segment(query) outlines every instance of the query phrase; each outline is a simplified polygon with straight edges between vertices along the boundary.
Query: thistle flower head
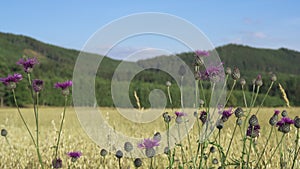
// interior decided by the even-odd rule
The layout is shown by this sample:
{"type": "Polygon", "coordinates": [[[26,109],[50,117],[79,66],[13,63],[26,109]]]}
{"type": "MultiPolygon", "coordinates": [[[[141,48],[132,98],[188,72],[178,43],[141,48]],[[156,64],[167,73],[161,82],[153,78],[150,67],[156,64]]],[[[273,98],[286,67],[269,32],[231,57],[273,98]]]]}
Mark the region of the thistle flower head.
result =
{"type": "Polygon", "coordinates": [[[43,81],[39,79],[37,79],[33,80],[33,83],[32,83],[34,91],[37,93],[41,91],[42,90],[44,86],[44,82],[43,81]]]}
{"type": "Polygon", "coordinates": [[[115,155],[118,159],[121,159],[123,156],[123,152],[120,150],[118,150],[115,155]]]}
{"type": "Polygon", "coordinates": [[[134,165],[137,169],[138,168],[142,166],[142,160],[140,158],[136,158],[134,161],[134,165]]]}
{"type": "Polygon", "coordinates": [[[240,72],[239,68],[235,67],[234,68],[232,74],[233,81],[234,80],[236,80],[240,78],[240,72]]]}
{"type": "Polygon", "coordinates": [[[280,112],[279,110],[274,110],[274,116],[278,116],[280,112]]]}
{"type": "Polygon", "coordinates": [[[156,132],[153,137],[153,139],[160,141],[161,141],[161,136],[160,132],[156,132]]]}
{"type": "Polygon", "coordinates": [[[7,135],[7,130],[5,129],[1,129],[1,136],[6,137],[7,135]]]}
{"type": "Polygon", "coordinates": [[[199,118],[204,125],[207,120],[207,112],[206,111],[202,111],[199,118]]]}
{"type": "Polygon", "coordinates": [[[167,81],[166,84],[167,87],[170,87],[171,86],[171,82],[169,81],[167,81]]]}
{"type": "Polygon", "coordinates": [[[107,150],[103,149],[101,149],[100,154],[103,158],[104,157],[108,154],[107,150]]]}
{"type": "Polygon", "coordinates": [[[182,112],[177,112],[176,110],[175,114],[177,118],[178,117],[186,116],[186,113],[182,112]]]}
{"type": "Polygon", "coordinates": [[[300,119],[297,115],[294,120],[294,126],[299,129],[300,127],[300,119]]]}
{"type": "Polygon", "coordinates": [[[263,85],[262,76],[259,74],[256,79],[255,84],[257,86],[262,86],[263,85]]]}
{"type": "Polygon", "coordinates": [[[73,86],[72,85],[72,81],[70,79],[69,81],[61,82],[59,82],[55,83],[54,87],[57,88],[61,88],[62,90],[62,94],[65,96],[69,95],[69,87],[73,86]]]}
{"type": "Polygon", "coordinates": [[[259,132],[260,128],[260,125],[251,126],[251,124],[247,129],[246,135],[252,138],[258,137],[260,133],[260,130],[259,132]]]}
{"type": "Polygon", "coordinates": [[[52,167],[56,169],[58,168],[62,168],[62,160],[59,158],[55,159],[53,159],[52,162],[52,167]]]}
{"type": "Polygon", "coordinates": [[[287,117],[288,115],[287,111],[285,110],[283,110],[281,114],[283,118],[284,117],[287,117]]]}
{"type": "Polygon", "coordinates": [[[15,64],[22,65],[25,72],[28,73],[32,72],[32,70],[34,66],[34,65],[38,64],[38,61],[36,57],[32,58],[23,58],[19,59],[19,61],[15,64]]]}
{"type": "Polygon", "coordinates": [[[124,150],[127,152],[131,152],[133,149],[133,145],[129,142],[125,142],[124,145],[124,150]]]}
{"type": "Polygon", "coordinates": [[[144,139],[141,143],[138,144],[138,148],[143,149],[148,149],[159,146],[159,141],[155,139],[146,138],[148,139],[144,139]]]}
{"type": "Polygon", "coordinates": [[[0,81],[6,86],[10,89],[15,89],[16,87],[16,83],[22,80],[22,75],[17,73],[13,74],[15,75],[8,75],[8,76],[4,78],[0,78],[0,81]]]}
{"type": "Polygon", "coordinates": [[[249,119],[249,125],[252,126],[257,126],[258,124],[258,120],[256,116],[257,115],[252,115],[249,119]]]}
{"type": "Polygon", "coordinates": [[[214,65],[207,67],[205,71],[203,72],[199,72],[200,76],[201,79],[204,80],[210,80],[214,82],[218,82],[222,79],[224,78],[224,70],[222,65],[224,64],[222,63],[218,64],[220,65],[214,66],[214,65]]]}
{"type": "Polygon", "coordinates": [[[74,162],[83,155],[82,154],[82,153],[78,151],[79,152],[75,151],[74,152],[70,152],[66,154],[70,157],[71,157],[71,161],[74,162]]]}
{"type": "Polygon", "coordinates": [[[167,113],[169,112],[165,112],[164,114],[163,112],[163,117],[165,122],[168,123],[171,121],[171,116],[167,113]]]}
{"type": "Polygon", "coordinates": [[[244,113],[242,108],[240,107],[238,107],[234,112],[235,116],[238,118],[242,117],[244,113]]]}
{"type": "Polygon", "coordinates": [[[207,51],[201,50],[196,50],[195,53],[196,56],[202,57],[206,56],[204,57],[207,57],[211,54],[207,51]]]}
{"type": "Polygon", "coordinates": [[[246,80],[243,78],[241,78],[240,81],[241,86],[245,86],[246,84],[246,80]]]}
{"type": "Polygon", "coordinates": [[[200,66],[204,64],[203,57],[206,57],[210,55],[208,51],[198,50],[196,50],[195,53],[195,64],[196,66],[200,66]]]}
{"type": "Polygon", "coordinates": [[[228,75],[231,75],[232,73],[232,71],[230,67],[226,67],[225,73],[228,75]]]}
{"type": "Polygon", "coordinates": [[[274,82],[277,80],[277,76],[274,74],[272,74],[271,77],[271,81],[274,82]]]}
{"type": "Polygon", "coordinates": [[[148,158],[151,158],[155,156],[156,152],[154,148],[146,148],[145,153],[148,158]]]}
{"type": "Polygon", "coordinates": [[[291,119],[287,117],[283,117],[280,121],[278,121],[276,125],[278,126],[282,126],[286,124],[290,124],[288,125],[293,124],[294,124],[294,120],[291,119]]]}

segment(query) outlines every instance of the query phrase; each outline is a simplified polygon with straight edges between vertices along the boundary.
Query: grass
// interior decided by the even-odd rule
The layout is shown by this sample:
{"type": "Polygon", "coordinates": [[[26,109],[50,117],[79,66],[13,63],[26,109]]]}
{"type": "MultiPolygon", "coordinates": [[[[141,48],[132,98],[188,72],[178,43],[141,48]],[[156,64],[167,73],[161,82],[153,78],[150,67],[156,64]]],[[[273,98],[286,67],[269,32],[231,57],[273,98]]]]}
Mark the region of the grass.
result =
{"type": "MultiPolygon", "coordinates": [[[[8,132],[7,136],[10,146],[6,142],[4,137],[0,137],[0,168],[39,168],[38,160],[28,134],[17,113],[17,110],[13,108],[2,108],[0,111],[0,127],[5,128],[8,132]]],[[[100,154],[101,147],[98,147],[85,133],[81,127],[73,108],[68,108],[66,114],[66,118],[62,135],[59,156],[63,161],[63,168],[67,168],[67,163],[72,163],[66,153],[70,151],[80,151],[84,154],[75,164],[77,168],[116,168],[118,164],[117,158],[114,155],[115,151],[113,151],[106,157],[104,161],[100,154]]],[[[63,108],[50,108],[46,107],[40,109],[40,128],[41,152],[43,159],[46,164],[46,168],[51,168],[51,163],[53,155],[53,148],[55,141],[63,108]]],[[[129,120],[127,120],[114,109],[110,108],[100,108],[102,114],[113,128],[117,131],[133,137],[142,138],[152,137],[155,131],[164,132],[165,128],[162,117],[150,123],[144,124],[137,124],[133,125],[129,120]]],[[[262,127],[260,136],[256,141],[257,152],[261,152],[268,136],[269,130],[271,129],[268,123],[269,118],[273,115],[274,108],[262,108],[258,115],[259,122],[262,127]]],[[[221,134],[221,144],[226,151],[229,142],[235,121],[235,117],[231,117],[225,124],[224,129],[221,134]]],[[[238,128],[227,159],[240,158],[242,146],[240,142],[242,138],[238,128]]],[[[295,128],[291,126],[291,131],[284,141],[287,145],[286,157],[293,158],[293,149],[295,142],[295,128]]],[[[30,129],[34,130],[34,115],[31,109],[22,109],[23,114],[29,125],[30,129]]],[[[265,161],[270,157],[272,151],[276,145],[276,139],[274,134],[264,155],[262,160],[265,161]]],[[[166,168],[168,163],[166,155],[162,154],[156,157],[155,163],[158,168],[166,168]]],[[[196,142],[198,136],[196,123],[189,136],[192,143],[192,147],[197,147],[196,142]]],[[[122,158],[122,166],[125,168],[134,168],[133,163],[133,159],[127,158],[122,158]]],[[[272,163],[267,168],[280,168],[279,159],[279,152],[272,159],[272,163]]],[[[289,117],[294,118],[300,110],[300,108],[288,108],[289,117]]],[[[218,153],[209,155],[208,165],[217,168],[218,165],[213,165],[211,162],[214,157],[218,158],[218,153]]],[[[143,168],[148,168],[149,159],[143,159],[143,168]]],[[[175,167],[180,159],[180,152],[175,157],[175,167]]],[[[183,142],[183,145],[188,145],[186,137],[183,142]]],[[[254,150],[252,156],[254,160],[256,155],[254,150]]],[[[179,147],[176,147],[176,153],[180,151],[179,147]]],[[[218,133],[214,131],[212,138],[218,133]]],[[[191,151],[196,154],[196,148],[191,151]]],[[[277,134],[278,139],[280,139],[280,134],[277,134]]],[[[277,108],[282,111],[285,108],[277,108]]]]}

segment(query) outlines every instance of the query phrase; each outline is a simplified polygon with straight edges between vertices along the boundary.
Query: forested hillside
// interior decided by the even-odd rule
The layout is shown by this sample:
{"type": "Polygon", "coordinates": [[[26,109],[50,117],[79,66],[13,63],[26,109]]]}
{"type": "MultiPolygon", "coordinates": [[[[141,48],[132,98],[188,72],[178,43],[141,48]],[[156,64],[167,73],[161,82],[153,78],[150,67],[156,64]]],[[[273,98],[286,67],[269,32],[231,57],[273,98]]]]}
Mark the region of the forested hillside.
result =
{"type": "MultiPolygon", "coordinates": [[[[59,91],[54,89],[53,84],[58,81],[64,81],[72,78],[73,70],[79,51],[59,47],[43,43],[29,37],[4,33],[0,33],[0,76],[4,77],[15,72],[23,72],[21,67],[15,64],[21,56],[37,57],[41,63],[34,69],[33,76],[45,80],[45,89],[41,94],[41,103],[48,106],[62,106],[63,100],[59,95],[59,91]]],[[[230,44],[217,48],[219,55],[225,66],[236,66],[240,68],[242,75],[247,81],[248,98],[251,90],[251,82],[258,74],[262,74],[264,82],[262,92],[266,91],[268,87],[270,74],[273,73],[277,74],[279,82],[284,86],[292,105],[300,105],[300,68],[298,65],[300,62],[300,54],[299,52],[283,48],[276,50],[255,48],[239,45],[230,44]]],[[[133,104],[136,105],[133,93],[136,91],[141,101],[142,107],[149,107],[150,105],[148,100],[149,92],[153,89],[157,88],[166,91],[165,82],[174,80],[166,73],[155,69],[143,71],[136,75],[131,84],[129,94],[133,104]]],[[[99,106],[114,106],[111,96],[110,89],[110,84],[111,78],[120,61],[104,57],[97,74],[96,83],[96,95],[99,106]]],[[[17,90],[17,96],[20,100],[20,105],[25,106],[30,103],[29,96],[26,90],[26,84],[24,80],[20,84],[17,90]]],[[[276,84],[270,93],[272,97],[266,103],[267,106],[281,106],[285,103],[280,98],[280,93],[276,84]]],[[[5,89],[4,85],[0,85],[0,95],[4,102],[5,107],[12,105],[12,95],[5,89]]],[[[182,59],[189,65],[193,66],[194,54],[192,52],[177,54],[182,59]]],[[[179,87],[174,84],[171,88],[175,105],[179,105],[179,87]]],[[[241,92],[236,90],[233,96],[229,103],[234,104],[238,103],[242,105],[241,100],[241,92]]],[[[165,60],[160,58],[154,58],[141,61],[137,61],[139,65],[151,65],[156,59],[165,60]]],[[[120,80],[126,79],[128,72],[125,72],[119,76],[120,80]]],[[[228,89],[232,82],[231,80],[228,85],[228,89]]],[[[162,57],[173,57],[171,56],[159,56],[162,57]]],[[[135,64],[129,62],[127,64],[135,64]]]]}

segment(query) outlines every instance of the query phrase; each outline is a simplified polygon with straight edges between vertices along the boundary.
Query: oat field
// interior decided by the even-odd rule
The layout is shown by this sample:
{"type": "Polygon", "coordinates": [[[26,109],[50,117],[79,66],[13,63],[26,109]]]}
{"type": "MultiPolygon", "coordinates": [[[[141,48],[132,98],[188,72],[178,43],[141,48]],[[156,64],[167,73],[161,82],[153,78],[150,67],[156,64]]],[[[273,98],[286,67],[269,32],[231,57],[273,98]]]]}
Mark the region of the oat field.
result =
{"type": "MultiPolygon", "coordinates": [[[[104,159],[100,154],[101,147],[97,146],[85,133],[81,127],[73,108],[69,107],[66,112],[65,123],[60,144],[61,147],[59,156],[63,159],[63,168],[67,168],[73,164],[72,168],[80,168],[84,169],[97,168],[118,168],[118,162],[113,149],[104,159]],[[71,151],[81,151],[82,155],[75,164],[72,163],[66,153],[71,151]]],[[[0,108],[0,125],[2,129],[5,128],[8,132],[7,137],[0,137],[0,169],[16,168],[25,169],[39,168],[39,164],[35,152],[35,148],[32,144],[27,132],[19,117],[16,109],[12,108],[0,108]]],[[[58,107],[56,108],[45,107],[39,109],[40,127],[40,132],[41,152],[46,168],[51,168],[51,163],[53,155],[53,151],[51,147],[55,145],[60,118],[63,108],[58,107]]],[[[134,137],[146,138],[151,137],[156,131],[161,132],[165,132],[164,120],[160,118],[148,124],[142,125],[134,125],[123,117],[113,108],[100,108],[102,114],[113,128],[117,131],[125,133],[134,137]]],[[[274,108],[262,108],[258,115],[259,122],[261,126],[260,136],[256,140],[256,150],[251,150],[253,151],[251,159],[257,159],[255,151],[260,152],[265,143],[270,129],[268,122],[274,111],[274,108]]],[[[291,126],[291,132],[288,133],[286,138],[283,143],[283,150],[279,150],[284,153],[287,163],[291,162],[294,154],[295,137],[296,129],[291,126]]],[[[225,149],[228,145],[235,121],[232,117],[224,126],[224,130],[221,134],[221,144],[225,149]]],[[[240,157],[241,147],[241,132],[237,131],[233,141],[231,150],[229,154],[228,159],[240,157]]],[[[262,159],[263,160],[268,159],[278,140],[280,138],[279,133],[273,135],[262,159]]],[[[156,168],[167,168],[168,164],[168,160],[166,154],[161,154],[155,157],[154,161],[156,168]]],[[[34,115],[31,109],[25,107],[22,112],[29,125],[29,129],[34,129],[34,115]]],[[[121,162],[122,168],[134,168],[133,159],[127,158],[123,158],[121,162]]],[[[279,159],[279,152],[272,159],[271,164],[266,168],[280,168],[279,159]]],[[[196,141],[197,135],[196,124],[191,131],[190,138],[193,144],[192,147],[197,147],[196,141]]],[[[300,108],[287,108],[288,115],[293,118],[300,113],[300,108]]],[[[217,154],[209,156],[207,165],[214,169],[219,165],[214,165],[211,161],[217,154]]],[[[149,168],[149,159],[143,159],[143,164],[141,168],[149,168]]],[[[174,165],[176,169],[176,162],[181,160],[176,156],[174,165]]],[[[217,133],[216,130],[210,138],[214,138],[217,133]]],[[[279,110],[283,110],[286,108],[275,108],[279,110]]],[[[296,168],[300,167],[299,160],[296,168]]],[[[192,152],[197,152],[195,148],[192,152]]],[[[188,140],[185,138],[184,143],[188,140]]]]}

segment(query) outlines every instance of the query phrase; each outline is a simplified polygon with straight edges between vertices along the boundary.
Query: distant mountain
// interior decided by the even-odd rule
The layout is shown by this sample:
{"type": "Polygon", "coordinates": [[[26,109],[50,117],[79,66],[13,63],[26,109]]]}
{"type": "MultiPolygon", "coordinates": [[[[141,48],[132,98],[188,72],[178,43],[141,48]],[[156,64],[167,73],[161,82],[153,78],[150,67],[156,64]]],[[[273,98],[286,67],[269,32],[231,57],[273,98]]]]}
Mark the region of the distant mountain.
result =
{"type": "MultiPolygon", "coordinates": [[[[62,99],[55,97],[49,93],[58,92],[53,88],[53,84],[58,81],[63,81],[72,78],[73,69],[78,55],[80,51],[60,47],[44,43],[29,37],[21,35],[16,35],[8,33],[0,33],[0,77],[3,77],[14,72],[22,72],[21,67],[15,64],[18,59],[25,55],[29,57],[38,57],[40,63],[34,71],[34,77],[45,79],[46,83],[43,104],[48,105],[62,105],[62,99]]],[[[250,82],[259,72],[265,76],[272,72],[278,74],[280,82],[285,86],[292,103],[296,105],[300,105],[300,98],[296,96],[300,96],[300,68],[298,65],[300,62],[300,52],[295,51],[283,48],[277,50],[256,48],[240,45],[230,44],[216,48],[222,61],[224,62],[225,66],[236,66],[240,68],[242,76],[246,78],[250,82]]],[[[121,61],[109,58],[110,57],[104,57],[97,74],[96,87],[103,92],[97,95],[97,98],[107,98],[99,101],[99,106],[113,106],[110,90],[110,84],[111,78],[115,70],[121,61]]],[[[163,88],[166,81],[172,79],[168,74],[161,71],[153,70],[147,70],[136,75],[133,82],[131,90],[140,90],[140,94],[142,98],[148,99],[147,94],[140,89],[141,85],[145,86],[149,85],[153,87],[163,88]]],[[[189,65],[193,66],[194,55],[191,51],[187,53],[176,54],[189,65]]],[[[136,62],[140,65],[150,65],[156,63],[157,58],[163,63],[163,57],[173,57],[171,56],[162,56],[158,57],[136,62]]],[[[1,87],[0,94],[4,99],[4,105],[12,105],[11,95],[1,87]]],[[[28,104],[28,96],[20,90],[18,96],[24,105],[28,104]]],[[[125,78],[131,73],[124,71],[117,77],[120,81],[125,78]]],[[[135,99],[131,92],[129,97],[135,99]]],[[[135,63],[127,62],[129,65],[135,63]]],[[[150,103],[146,102],[145,107],[150,103]]],[[[24,84],[23,88],[27,88],[24,84]]]]}

